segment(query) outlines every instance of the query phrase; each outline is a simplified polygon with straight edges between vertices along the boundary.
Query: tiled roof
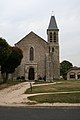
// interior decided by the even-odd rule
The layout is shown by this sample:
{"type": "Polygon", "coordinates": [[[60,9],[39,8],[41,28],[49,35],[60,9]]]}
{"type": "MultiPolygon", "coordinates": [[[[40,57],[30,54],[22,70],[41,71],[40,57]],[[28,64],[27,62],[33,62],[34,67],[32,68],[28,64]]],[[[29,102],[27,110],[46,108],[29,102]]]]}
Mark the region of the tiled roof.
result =
{"type": "Polygon", "coordinates": [[[54,16],[51,16],[51,17],[48,29],[58,29],[56,21],[54,16]]]}

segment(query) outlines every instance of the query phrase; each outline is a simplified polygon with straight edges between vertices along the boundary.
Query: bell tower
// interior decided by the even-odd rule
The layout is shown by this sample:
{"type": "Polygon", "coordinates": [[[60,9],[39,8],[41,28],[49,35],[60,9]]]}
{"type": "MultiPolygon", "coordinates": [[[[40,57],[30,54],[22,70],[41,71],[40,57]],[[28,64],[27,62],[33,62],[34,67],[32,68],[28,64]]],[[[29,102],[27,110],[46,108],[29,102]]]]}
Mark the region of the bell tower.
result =
{"type": "Polygon", "coordinates": [[[60,77],[60,72],[59,63],[60,65],[59,60],[59,38],[58,37],[59,29],[58,29],[56,21],[55,16],[51,16],[50,22],[48,27],[47,32],[48,46],[48,53],[46,57],[46,61],[47,59],[46,64],[46,74],[47,72],[46,76],[47,80],[52,80],[61,78],[60,77]]]}

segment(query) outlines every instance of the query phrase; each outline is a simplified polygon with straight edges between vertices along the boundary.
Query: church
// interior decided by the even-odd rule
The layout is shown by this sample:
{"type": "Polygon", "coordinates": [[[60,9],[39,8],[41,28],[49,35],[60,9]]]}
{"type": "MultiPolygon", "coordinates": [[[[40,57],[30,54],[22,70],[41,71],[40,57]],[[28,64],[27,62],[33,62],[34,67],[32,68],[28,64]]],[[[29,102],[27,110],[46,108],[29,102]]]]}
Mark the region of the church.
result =
{"type": "Polygon", "coordinates": [[[58,29],[56,21],[55,16],[51,16],[49,25],[47,31],[47,39],[46,41],[42,38],[33,32],[31,32],[23,38],[18,42],[14,45],[19,48],[23,51],[23,58],[20,65],[16,68],[14,75],[15,78],[22,77],[24,77],[26,81],[27,80],[36,80],[43,79],[47,81],[50,80],[59,79],[60,77],[60,71],[59,54],[59,37],[58,32],[59,34],[59,29],[58,29]]]}

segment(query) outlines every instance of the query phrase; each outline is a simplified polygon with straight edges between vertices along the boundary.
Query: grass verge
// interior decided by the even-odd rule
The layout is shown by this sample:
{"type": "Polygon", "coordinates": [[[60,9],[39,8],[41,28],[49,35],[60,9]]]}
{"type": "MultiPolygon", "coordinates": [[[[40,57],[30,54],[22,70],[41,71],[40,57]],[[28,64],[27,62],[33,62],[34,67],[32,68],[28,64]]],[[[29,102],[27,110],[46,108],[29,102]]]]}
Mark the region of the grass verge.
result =
{"type": "Polygon", "coordinates": [[[30,100],[35,101],[39,103],[80,103],[80,93],[68,93],[62,94],[63,93],[59,94],[51,94],[43,95],[39,95],[28,97],[30,100]]]}
{"type": "Polygon", "coordinates": [[[57,82],[56,84],[46,85],[42,86],[44,85],[38,86],[33,86],[32,88],[32,92],[30,88],[26,90],[26,92],[24,93],[30,94],[39,93],[43,93],[56,92],[64,92],[68,91],[66,92],[71,91],[80,91],[80,81],[60,81],[60,83],[57,82]]]}

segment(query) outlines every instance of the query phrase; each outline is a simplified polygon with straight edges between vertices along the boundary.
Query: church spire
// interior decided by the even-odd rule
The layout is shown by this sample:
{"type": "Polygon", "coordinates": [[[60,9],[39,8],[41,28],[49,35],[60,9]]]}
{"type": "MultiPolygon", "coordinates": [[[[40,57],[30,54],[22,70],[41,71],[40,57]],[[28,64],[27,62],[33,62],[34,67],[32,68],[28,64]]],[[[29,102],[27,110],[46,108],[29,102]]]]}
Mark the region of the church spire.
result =
{"type": "Polygon", "coordinates": [[[51,16],[51,17],[48,29],[47,28],[48,41],[49,43],[53,43],[56,44],[57,43],[58,45],[58,33],[59,29],[58,29],[56,21],[55,16],[51,16]]]}
{"type": "Polygon", "coordinates": [[[47,59],[46,68],[47,71],[46,78],[50,80],[56,79],[59,79],[60,75],[59,62],[59,39],[58,35],[59,29],[58,29],[56,21],[55,16],[52,15],[50,21],[49,26],[47,30],[47,34],[48,44],[48,52],[47,57],[46,61],[47,59]]]}
{"type": "Polygon", "coordinates": [[[48,30],[53,30],[51,29],[58,30],[57,24],[54,16],[51,16],[50,22],[48,28],[48,30]]]}

